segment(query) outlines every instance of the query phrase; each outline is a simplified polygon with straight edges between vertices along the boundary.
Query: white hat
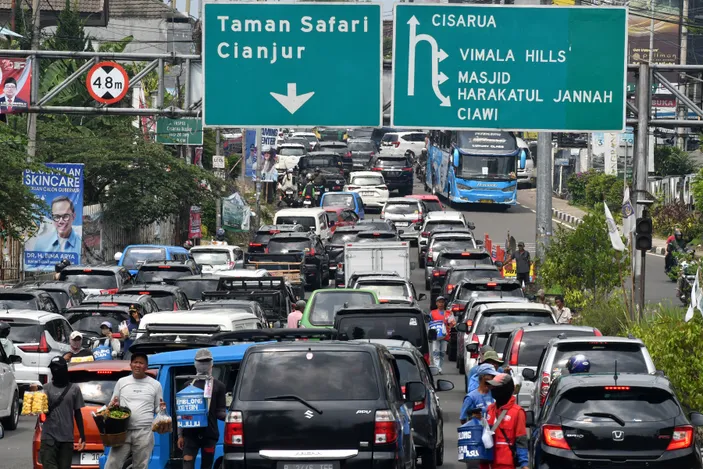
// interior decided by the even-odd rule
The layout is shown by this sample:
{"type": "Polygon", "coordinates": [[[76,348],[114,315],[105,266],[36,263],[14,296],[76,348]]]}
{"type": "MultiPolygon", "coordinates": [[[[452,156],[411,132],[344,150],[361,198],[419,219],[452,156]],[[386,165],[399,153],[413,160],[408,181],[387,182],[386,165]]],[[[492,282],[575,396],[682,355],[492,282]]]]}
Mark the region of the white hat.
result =
{"type": "Polygon", "coordinates": [[[79,331],[73,331],[70,335],[70,339],[73,340],[78,338],[82,339],[83,337],[82,333],[79,331]]]}

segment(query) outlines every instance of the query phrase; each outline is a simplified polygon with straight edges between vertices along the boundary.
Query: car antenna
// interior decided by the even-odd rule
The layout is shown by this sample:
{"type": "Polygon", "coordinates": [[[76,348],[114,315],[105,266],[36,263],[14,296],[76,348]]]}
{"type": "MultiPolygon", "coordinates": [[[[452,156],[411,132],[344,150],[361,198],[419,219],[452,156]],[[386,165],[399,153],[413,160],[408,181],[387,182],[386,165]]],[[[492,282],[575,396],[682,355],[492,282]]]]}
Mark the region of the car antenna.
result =
{"type": "Polygon", "coordinates": [[[615,360],[614,369],[614,380],[616,387],[617,385],[618,376],[617,367],[617,360],[615,360]]]}

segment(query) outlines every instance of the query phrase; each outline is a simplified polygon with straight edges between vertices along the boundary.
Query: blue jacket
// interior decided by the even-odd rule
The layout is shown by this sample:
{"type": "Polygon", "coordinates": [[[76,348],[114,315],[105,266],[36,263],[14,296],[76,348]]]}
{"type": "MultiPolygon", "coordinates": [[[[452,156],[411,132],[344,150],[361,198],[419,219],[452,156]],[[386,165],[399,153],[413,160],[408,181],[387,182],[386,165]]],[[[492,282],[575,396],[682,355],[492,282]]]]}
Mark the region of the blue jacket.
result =
{"type": "Polygon", "coordinates": [[[490,391],[485,394],[480,393],[478,389],[476,389],[465,396],[460,414],[460,421],[468,420],[470,416],[469,411],[477,408],[481,409],[483,416],[485,417],[489,405],[495,402],[490,391]]]}
{"type": "MultiPolygon", "coordinates": [[[[476,373],[479,365],[475,365],[470,371],[467,377],[468,387],[468,394],[477,389],[478,389],[479,385],[478,377],[476,373]]],[[[500,373],[504,373],[503,368],[501,367],[496,370],[500,373]]]]}

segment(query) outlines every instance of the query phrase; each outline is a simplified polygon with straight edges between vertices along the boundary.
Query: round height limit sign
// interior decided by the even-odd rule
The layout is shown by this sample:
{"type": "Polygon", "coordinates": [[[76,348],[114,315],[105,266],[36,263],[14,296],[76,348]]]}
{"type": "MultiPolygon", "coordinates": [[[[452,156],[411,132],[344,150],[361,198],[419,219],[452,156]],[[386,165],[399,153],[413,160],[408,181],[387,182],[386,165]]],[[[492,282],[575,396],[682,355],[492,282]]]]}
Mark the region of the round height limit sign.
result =
{"type": "Polygon", "coordinates": [[[96,101],[106,104],[112,104],[121,100],[127,93],[129,82],[129,78],[124,68],[120,65],[114,62],[100,62],[92,67],[88,73],[86,80],[87,87],[90,94],[96,101]]]}

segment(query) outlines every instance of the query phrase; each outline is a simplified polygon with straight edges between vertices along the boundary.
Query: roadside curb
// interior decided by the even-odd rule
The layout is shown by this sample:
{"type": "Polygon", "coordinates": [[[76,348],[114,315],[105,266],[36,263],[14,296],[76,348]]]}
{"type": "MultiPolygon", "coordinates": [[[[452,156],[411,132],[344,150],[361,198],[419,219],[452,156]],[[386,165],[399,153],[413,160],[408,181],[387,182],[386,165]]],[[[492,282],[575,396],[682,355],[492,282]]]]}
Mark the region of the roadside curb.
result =
{"type": "MultiPolygon", "coordinates": [[[[561,221],[572,226],[576,226],[584,222],[582,219],[575,216],[559,210],[552,207],[552,215],[554,219],[561,221]]],[[[654,247],[648,252],[660,255],[666,255],[666,247],[654,247]]]]}

